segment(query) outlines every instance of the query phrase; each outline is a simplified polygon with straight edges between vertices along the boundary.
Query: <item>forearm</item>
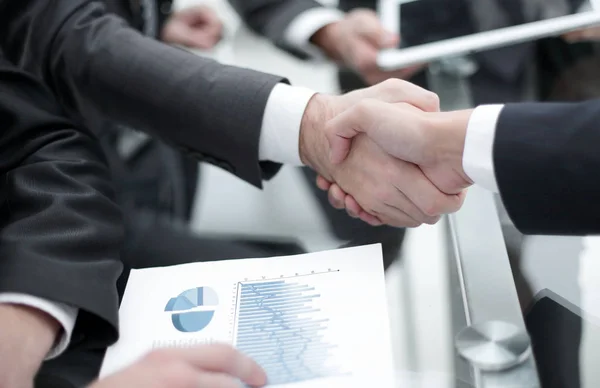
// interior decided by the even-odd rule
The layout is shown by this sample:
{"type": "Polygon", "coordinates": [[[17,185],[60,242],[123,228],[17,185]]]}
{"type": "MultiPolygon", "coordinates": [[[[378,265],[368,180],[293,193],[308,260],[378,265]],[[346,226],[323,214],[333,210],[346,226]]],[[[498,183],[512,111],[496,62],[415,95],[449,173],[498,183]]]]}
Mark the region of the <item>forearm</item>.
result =
{"type": "Polygon", "coordinates": [[[270,1],[260,0],[228,0],[248,27],[257,33],[265,37],[279,47],[303,59],[308,57],[304,51],[298,48],[296,44],[290,42],[286,34],[299,16],[307,12],[318,9],[324,9],[322,4],[314,0],[274,0],[270,1]]]}
{"type": "Polygon", "coordinates": [[[595,101],[573,104],[511,104],[506,106],[499,119],[494,144],[494,166],[500,192],[509,214],[519,229],[527,234],[578,235],[599,234],[600,205],[597,200],[600,196],[600,186],[595,178],[600,170],[600,159],[598,152],[600,137],[598,126],[600,118],[600,101],[595,101]]]}
{"type": "Polygon", "coordinates": [[[54,350],[60,351],[66,347],[76,314],[70,308],[77,308],[92,329],[85,333],[86,342],[95,342],[100,346],[108,346],[117,336],[118,299],[115,284],[121,270],[119,256],[123,235],[121,214],[114,200],[114,193],[108,169],[98,142],[87,131],[74,128],[72,123],[64,117],[59,106],[48,91],[41,87],[38,80],[0,60],[0,121],[3,125],[0,147],[3,157],[0,163],[3,201],[0,212],[0,303],[16,303],[32,306],[53,316],[64,326],[64,334],[54,350]]]}
{"type": "Polygon", "coordinates": [[[0,387],[28,388],[33,386],[33,379],[42,362],[51,348],[59,334],[60,328],[59,323],[45,313],[28,307],[5,304],[0,304],[0,361],[0,387]]]}
{"type": "Polygon", "coordinates": [[[273,87],[285,79],[249,70],[223,65],[142,36],[117,17],[106,13],[101,1],[65,0],[54,2],[39,0],[23,0],[23,7],[11,10],[14,16],[0,15],[11,26],[25,24],[31,31],[27,43],[15,48],[18,29],[12,28],[12,35],[2,41],[5,47],[12,46],[12,60],[23,65],[45,79],[72,115],[93,128],[109,120],[155,135],[200,159],[207,159],[255,185],[261,184],[261,171],[258,161],[258,137],[267,100],[273,87]],[[73,10],[67,15],[62,8],[65,3],[73,10]],[[229,163],[232,155],[237,155],[238,164],[229,163]],[[26,20],[18,24],[13,20],[26,20]],[[39,44],[45,40],[47,45],[39,44]]]}

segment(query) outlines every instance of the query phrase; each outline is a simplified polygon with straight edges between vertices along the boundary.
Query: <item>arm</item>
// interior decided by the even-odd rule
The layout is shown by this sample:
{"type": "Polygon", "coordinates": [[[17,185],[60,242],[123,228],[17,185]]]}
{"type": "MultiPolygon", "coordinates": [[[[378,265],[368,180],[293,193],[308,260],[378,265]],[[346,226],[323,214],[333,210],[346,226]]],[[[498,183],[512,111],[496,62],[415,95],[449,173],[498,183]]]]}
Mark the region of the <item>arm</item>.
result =
{"type": "Polygon", "coordinates": [[[315,0],[228,0],[249,28],[259,34],[264,36],[279,47],[298,57],[305,59],[310,56],[305,49],[309,40],[316,31],[335,21],[343,19],[343,13],[333,9],[327,8],[315,0]],[[289,39],[288,32],[303,14],[316,15],[315,12],[320,13],[325,12],[326,17],[322,20],[318,15],[316,24],[310,21],[304,23],[304,28],[300,27],[300,39],[293,40],[289,39]]]}
{"type": "MultiPolygon", "coordinates": [[[[426,113],[408,106],[380,103],[367,114],[361,113],[361,124],[349,126],[352,115],[359,114],[350,110],[333,119],[328,132],[334,162],[344,160],[351,146],[350,139],[363,132],[393,156],[419,165],[428,178],[443,192],[457,192],[474,183],[493,191],[499,191],[510,217],[521,232],[529,234],[586,235],[600,233],[600,206],[597,200],[600,196],[600,185],[595,177],[600,169],[600,157],[598,151],[600,136],[597,123],[600,119],[600,100],[574,104],[523,103],[504,106],[481,106],[474,110],[439,113],[426,113]]],[[[321,180],[321,187],[333,193],[333,201],[368,222],[378,222],[376,218],[338,187],[321,180]]]]}
{"type": "Polygon", "coordinates": [[[0,355],[2,362],[0,369],[0,387],[28,388],[32,386],[33,379],[45,356],[52,346],[59,331],[59,324],[53,318],[38,310],[23,306],[18,306],[6,304],[0,304],[0,355]]]}
{"type": "Polygon", "coordinates": [[[390,78],[408,79],[423,68],[421,65],[394,71],[382,71],[377,64],[377,56],[380,50],[397,46],[400,38],[384,28],[375,12],[367,9],[358,9],[345,13],[333,8],[326,7],[313,0],[229,0],[241,17],[251,29],[267,38],[279,47],[302,59],[325,57],[357,72],[369,86],[390,78]]]}
{"type": "Polygon", "coordinates": [[[493,152],[494,158],[494,170],[501,196],[511,219],[522,232],[530,234],[587,235],[600,232],[600,202],[600,182],[596,178],[600,169],[600,154],[598,150],[600,143],[600,100],[576,104],[525,104],[507,105],[500,115],[496,130],[493,152]]]}
{"type": "MultiPolygon", "coordinates": [[[[73,337],[78,345],[104,347],[115,341],[117,337],[118,299],[115,284],[121,270],[119,252],[121,248],[122,232],[120,212],[114,203],[110,177],[101,152],[95,140],[89,133],[75,129],[64,117],[50,93],[44,90],[37,80],[5,64],[0,57],[0,121],[2,128],[0,139],[0,179],[0,298],[1,306],[16,305],[35,309],[39,315],[54,318],[50,330],[53,334],[50,342],[40,339],[39,343],[42,358],[48,355],[49,347],[54,346],[57,351],[64,349],[69,341],[75,317],[79,313],[73,337]],[[56,339],[62,326],[63,334],[56,339]]],[[[2,336],[10,332],[0,330],[2,336]]]]}
{"type": "Polygon", "coordinates": [[[286,80],[279,77],[220,64],[147,38],[130,28],[118,17],[106,13],[102,1],[66,0],[51,2],[40,0],[0,0],[1,44],[10,60],[44,79],[71,114],[87,126],[93,127],[104,120],[109,119],[160,137],[188,152],[199,159],[211,162],[258,186],[261,182],[263,169],[275,169],[272,164],[258,164],[259,139],[265,106],[275,85],[286,80]]]}
{"type": "MultiPolygon", "coordinates": [[[[426,109],[440,109],[437,96],[411,84],[396,80],[343,96],[317,96],[280,84],[281,78],[220,64],[143,37],[114,16],[106,14],[100,1],[80,0],[58,0],[51,2],[40,0],[0,0],[0,26],[9,32],[0,36],[12,59],[45,79],[64,105],[70,107],[73,115],[80,115],[84,123],[92,127],[105,118],[160,136],[203,160],[213,163],[247,181],[260,186],[263,172],[274,163],[259,163],[259,160],[283,161],[280,157],[263,156],[263,140],[271,138],[270,155],[289,149],[283,156],[308,165],[330,179],[339,180],[347,191],[360,193],[366,203],[389,215],[389,222],[400,227],[406,218],[402,209],[408,202],[391,182],[404,180],[405,175],[381,170],[382,158],[375,158],[376,149],[366,145],[350,167],[333,168],[327,160],[328,151],[322,128],[329,118],[368,96],[394,102],[408,101],[426,109]],[[365,176],[378,184],[367,187],[352,177],[352,168],[361,169],[365,176]],[[284,138],[292,142],[283,147],[276,144],[284,138]],[[374,156],[372,160],[360,161],[368,155],[374,156]],[[376,175],[394,175],[376,180],[376,175]],[[274,120],[279,114],[282,119],[274,120]]],[[[445,196],[429,184],[419,171],[409,168],[407,180],[402,185],[420,178],[431,196],[420,195],[411,211],[413,219],[410,225],[436,218],[440,209],[455,208],[461,201],[457,196],[445,196]]]]}

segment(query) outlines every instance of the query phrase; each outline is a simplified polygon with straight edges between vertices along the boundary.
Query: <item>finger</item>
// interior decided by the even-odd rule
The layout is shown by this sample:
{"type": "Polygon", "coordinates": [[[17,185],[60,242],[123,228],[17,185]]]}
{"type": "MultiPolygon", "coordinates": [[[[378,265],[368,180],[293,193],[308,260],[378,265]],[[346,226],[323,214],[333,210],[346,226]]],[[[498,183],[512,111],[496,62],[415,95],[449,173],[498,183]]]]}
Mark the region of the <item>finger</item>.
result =
{"type": "Polygon", "coordinates": [[[345,205],[345,193],[336,185],[332,185],[328,191],[328,195],[329,201],[332,206],[337,209],[344,209],[345,205]]]}
{"type": "MultiPolygon", "coordinates": [[[[402,80],[407,80],[413,77],[413,76],[421,71],[427,67],[427,64],[420,64],[412,66],[400,70],[396,73],[398,73],[397,78],[404,79],[402,80]]],[[[438,110],[435,111],[439,111],[439,106],[438,108],[437,106],[438,110]]]]}
{"type": "Polygon", "coordinates": [[[375,212],[375,216],[385,224],[393,227],[404,228],[412,228],[420,226],[422,223],[409,216],[408,214],[394,207],[388,205],[384,205],[381,209],[375,212]]]}
{"type": "MultiPolygon", "coordinates": [[[[377,68],[371,71],[367,74],[365,74],[365,79],[369,85],[375,85],[383,81],[390,79],[408,80],[418,73],[426,67],[426,65],[417,65],[411,67],[393,71],[384,71],[377,67],[377,68]]],[[[427,106],[423,110],[435,112],[440,111],[436,101],[432,99],[433,102],[425,104],[427,106]]]]}
{"type": "Polygon", "coordinates": [[[370,214],[365,211],[363,211],[359,213],[359,218],[363,221],[372,226],[377,227],[383,225],[383,222],[377,217],[370,214]]]}
{"type": "Polygon", "coordinates": [[[392,78],[378,84],[371,88],[372,90],[368,95],[369,98],[374,98],[391,103],[407,103],[421,110],[428,112],[440,112],[440,101],[438,95],[415,84],[398,78],[392,78]]]}
{"type": "Polygon", "coordinates": [[[198,30],[194,30],[189,33],[186,39],[188,43],[186,45],[192,48],[207,50],[214,48],[218,44],[221,39],[221,35],[208,31],[198,30]]]}
{"type": "Polygon", "coordinates": [[[198,375],[196,386],[195,384],[194,387],[203,388],[240,388],[241,386],[238,380],[228,375],[220,373],[211,373],[203,372],[198,375]]]}
{"type": "Polygon", "coordinates": [[[350,104],[356,104],[365,99],[373,99],[390,103],[406,103],[414,106],[421,110],[428,112],[440,112],[440,101],[437,94],[402,79],[388,77],[385,81],[379,83],[371,87],[362,89],[347,94],[343,97],[348,100],[350,104]]]}
{"type": "MultiPolygon", "coordinates": [[[[402,191],[404,187],[400,188],[396,187],[397,191],[394,196],[393,201],[386,204],[402,211],[414,220],[421,224],[425,223],[426,224],[433,225],[439,221],[439,216],[430,216],[426,214],[417,207],[402,191]]],[[[405,178],[402,182],[409,182],[409,185],[412,185],[411,181],[405,178]]],[[[408,165],[410,169],[412,169],[412,165],[408,165]]]]}
{"type": "Polygon", "coordinates": [[[353,196],[347,194],[345,198],[345,206],[348,212],[354,214],[358,214],[358,218],[372,226],[381,226],[383,223],[377,217],[370,214],[363,209],[354,198],[353,196]]]}
{"type": "Polygon", "coordinates": [[[402,190],[410,202],[415,204],[418,209],[427,216],[436,217],[445,214],[453,213],[459,210],[462,205],[462,198],[458,195],[448,195],[440,191],[422,172],[417,166],[410,164],[406,164],[402,173],[398,175],[397,182],[406,181],[412,184],[402,186],[402,190]]]}
{"type": "Polygon", "coordinates": [[[197,6],[193,6],[182,10],[175,16],[179,16],[185,20],[192,25],[199,23],[206,24],[222,24],[220,19],[217,13],[210,7],[203,5],[199,5],[197,6]]]}
{"type": "Polygon", "coordinates": [[[400,40],[399,36],[385,29],[375,12],[371,10],[356,10],[349,16],[349,20],[352,24],[353,30],[360,38],[368,42],[376,48],[382,48],[395,47],[399,44],[400,40]]]}
{"type": "Polygon", "coordinates": [[[328,191],[332,184],[332,183],[327,180],[321,176],[319,174],[316,179],[316,184],[318,188],[324,191],[328,191]]]}
{"type": "Polygon", "coordinates": [[[254,361],[228,345],[216,344],[193,349],[179,349],[180,353],[188,363],[197,368],[206,371],[223,373],[239,379],[245,383],[254,386],[263,386],[266,382],[267,377],[262,368],[254,361]]]}
{"type": "Polygon", "coordinates": [[[357,218],[361,212],[361,211],[365,211],[351,195],[346,195],[345,198],[345,206],[346,210],[354,216],[354,218],[357,218]]]}
{"type": "Polygon", "coordinates": [[[344,202],[345,207],[348,214],[351,218],[359,218],[359,213],[364,210],[360,206],[352,196],[346,194],[344,202]]]}
{"type": "Polygon", "coordinates": [[[352,138],[362,132],[366,132],[368,125],[374,121],[373,113],[383,104],[381,102],[372,100],[366,100],[348,109],[326,123],[325,131],[330,147],[330,160],[333,164],[337,164],[343,161],[347,156],[350,151],[351,147],[352,138]]]}

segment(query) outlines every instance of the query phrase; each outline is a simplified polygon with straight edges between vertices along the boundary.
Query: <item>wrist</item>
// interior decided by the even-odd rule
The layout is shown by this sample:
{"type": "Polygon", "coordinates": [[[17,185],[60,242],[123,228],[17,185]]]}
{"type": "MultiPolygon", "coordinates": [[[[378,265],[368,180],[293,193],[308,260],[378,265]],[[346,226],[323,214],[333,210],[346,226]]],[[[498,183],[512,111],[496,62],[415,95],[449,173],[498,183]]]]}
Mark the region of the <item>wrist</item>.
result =
{"type": "MultiPolygon", "coordinates": [[[[324,131],[325,122],[333,116],[331,105],[331,101],[332,97],[320,94],[315,94],[309,102],[306,108],[301,122],[299,140],[299,150],[300,158],[303,164],[322,174],[327,170],[329,147],[324,131]]],[[[324,176],[326,179],[331,177],[324,176]]]]}
{"type": "Polygon", "coordinates": [[[431,123],[430,128],[433,130],[430,137],[430,141],[434,164],[443,164],[452,166],[454,170],[459,172],[466,178],[463,168],[463,159],[467,129],[473,110],[464,110],[431,114],[431,123]]]}
{"type": "Polygon", "coordinates": [[[339,50],[341,21],[337,21],[329,24],[321,28],[311,36],[310,42],[320,48],[328,58],[334,61],[338,61],[342,59],[342,56],[339,50]]]}
{"type": "Polygon", "coordinates": [[[54,344],[60,329],[60,324],[54,319],[42,311],[27,306],[3,304],[0,307],[0,357],[3,361],[2,370],[0,374],[0,386],[12,386],[25,387],[31,385],[34,377],[46,356],[54,344]]]}

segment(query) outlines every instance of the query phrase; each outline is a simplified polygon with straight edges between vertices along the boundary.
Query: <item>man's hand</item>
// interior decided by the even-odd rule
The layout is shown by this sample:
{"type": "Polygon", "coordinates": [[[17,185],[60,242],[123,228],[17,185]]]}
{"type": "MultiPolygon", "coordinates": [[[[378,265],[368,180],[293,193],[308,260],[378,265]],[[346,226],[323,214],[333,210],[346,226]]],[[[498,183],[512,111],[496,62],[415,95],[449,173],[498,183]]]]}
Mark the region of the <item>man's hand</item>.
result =
{"type": "Polygon", "coordinates": [[[390,72],[382,71],[377,65],[377,54],[381,49],[397,47],[400,39],[397,35],[385,30],[381,24],[375,12],[367,9],[358,9],[348,13],[344,20],[327,25],[315,33],[312,38],[312,42],[319,47],[333,60],[338,61],[358,72],[368,85],[373,85],[389,78],[408,79],[424,67],[422,66],[415,66],[405,69],[390,72]]]}
{"type": "Polygon", "coordinates": [[[193,49],[208,50],[213,48],[222,39],[223,29],[223,24],[215,11],[208,7],[200,5],[188,8],[173,14],[164,27],[162,31],[161,38],[164,42],[181,45],[193,49]]]}
{"type": "Polygon", "coordinates": [[[567,33],[562,37],[567,41],[573,43],[588,41],[596,41],[600,40],[600,26],[595,26],[567,33]]]}
{"type": "Polygon", "coordinates": [[[364,121],[359,117],[361,112],[370,117],[378,114],[370,109],[378,107],[360,101],[367,99],[376,99],[390,103],[398,103],[405,102],[428,112],[439,112],[439,100],[436,95],[405,81],[397,80],[389,80],[373,87],[357,91],[339,97],[316,95],[307,108],[301,128],[300,143],[300,153],[302,161],[328,180],[336,183],[342,190],[351,194],[366,209],[386,224],[399,227],[417,226],[423,223],[436,223],[440,215],[458,210],[463,202],[462,193],[445,194],[431,183],[417,166],[395,158],[391,156],[366,136],[357,137],[355,146],[347,159],[342,163],[335,165],[330,161],[330,150],[324,129],[323,123],[341,113],[342,117],[357,120],[350,126],[359,125],[364,121]]]}
{"type": "MultiPolygon", "coordinates": [[[[369,100],[355,106],[337,116],[328,123],[326,131],[331,148],[331,161],[336,164],[352,156],[351,150],[360,146],[360,139],[366,135],[376,143],[387,153],[394,157],[417,165],[427,178],[443,193],[462,195],[463,191],[472,184],[462,168],[462,159],[467,126],[472,111],[461,111],[445,113],[434,113],[424,112],[406,103],[392,104],[374,100],[369,100]],[[352,138],[360,134],[356,139],[352,145],[352,138]]],[[[330,202],[337,208],[346,208],[351,217],[359,217],[374,226],[387,221],[363,206],[360,199],[340,185],[330,183],[335,181],[323,176],[318,179],[317,184],[320,188],[329,191],[330,202]]]]}
{"type": "Polygon", "coordinates": [[[0,387],[23,388],[29,388],[33,386],[34,378],[41,364],[52,347],[60,330],[60,324],[54,319],[45,313],[30,307],[18,305],[0,304],[0,387]]]}
{"type": "Polygon", "coordinates": [[[207,345],[196,348],[184,349],[169,349],[154,351],[132,366],[124,370],[94,383],[88,388],[128,388],[133,387],[156,388],[239,388],[241,382],[253,387],[260,387],[266,384],[266,376],[264,371],[253,361],[227,345],[207,345]]]}

